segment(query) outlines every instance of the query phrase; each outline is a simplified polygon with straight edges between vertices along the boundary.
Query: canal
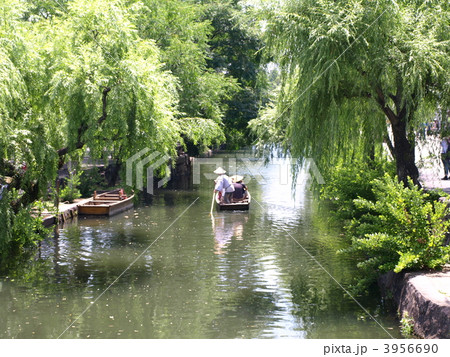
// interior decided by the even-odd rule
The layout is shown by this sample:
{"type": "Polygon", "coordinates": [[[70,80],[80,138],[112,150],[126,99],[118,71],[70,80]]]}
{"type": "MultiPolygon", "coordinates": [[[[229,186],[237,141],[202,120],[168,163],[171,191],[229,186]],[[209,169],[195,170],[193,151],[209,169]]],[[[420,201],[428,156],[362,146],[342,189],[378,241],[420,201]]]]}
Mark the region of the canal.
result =
{"type": "Polygon", "coordinates": [[[376,292],[353,299],[345,291],[354,274],[352,263],[335,252],[343,246],[341,233],[329,223],[328,213],[318,207],[312,193],[302,183],[305,179],[300,176],[295,195],[292,194],[284,160],[273,160],[270,165],[259,169],[259,174],[252,177],[245,164],[238,173],[247,174],[247,183],[254,199],[249,212],[215,212],[209,216],[213,184],[202,175],[215,169],[212,165],[202,165],[201,183],[188,190],[158,190],[149,205],[141,203],[133,209],[111,218],[81,218],[63,227],[58,233],[41,244],[36,257],[0,278],[0,338],[312,338],[381,338],[400,337],[397,317],[376,292]]]}

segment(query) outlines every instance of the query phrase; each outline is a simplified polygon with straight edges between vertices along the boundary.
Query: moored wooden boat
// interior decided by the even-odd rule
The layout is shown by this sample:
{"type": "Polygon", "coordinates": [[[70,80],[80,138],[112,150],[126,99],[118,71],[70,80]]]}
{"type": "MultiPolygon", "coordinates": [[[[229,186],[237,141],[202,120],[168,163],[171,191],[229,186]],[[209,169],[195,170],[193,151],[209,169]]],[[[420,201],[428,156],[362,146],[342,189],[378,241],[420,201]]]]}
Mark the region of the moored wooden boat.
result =
{"type": "Polygon", "coordinates": [[[84,202],[78,206],[78,215],[98,215],[111,216],[132,208],[134,204],[133,202],[134,194],[129,197],[121,198],[119,191],[120,190],[116,190],[97,195],[89,200],[84,202]]]}
{"type": "Polygon", "coordinates": [[[217,193],[215,197],[216,203],[216,207],[217,205],[218,210],[249,210],[249,208],[251,200],[251,196],[249,192],[247,190],[247,196],[245,199],[229,203],[225,203],[220,200],[218,196],[218,194],[217,193]]]}

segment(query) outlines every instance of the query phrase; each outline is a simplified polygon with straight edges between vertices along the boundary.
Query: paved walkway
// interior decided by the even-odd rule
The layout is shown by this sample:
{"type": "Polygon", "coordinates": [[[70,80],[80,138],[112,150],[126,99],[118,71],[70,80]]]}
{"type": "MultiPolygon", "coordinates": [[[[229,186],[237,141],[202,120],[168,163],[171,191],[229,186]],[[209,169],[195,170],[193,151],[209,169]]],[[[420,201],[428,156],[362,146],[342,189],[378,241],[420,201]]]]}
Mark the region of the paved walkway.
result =
{"type": "Polygon", "coordinates": [[[430,299],[432,299],[441,305],[445,305],[450,307],[450,265],[446,265],[442,271],[419,274],[414,278],[419,286],[424,286],[423,289],[424,295],[430,299]]]}
{"type": "Polygon", "coordinates": [[[441,189],[450,195],[450,180],[441,180],[444,175],[443,165],[440,158],[440,139],[429,135],[425,141],[418,144],[416,148],[416,160],[420,175],[420,180],[424,188],[429,189],[441,189]]]}
{"type": "MultiPolygon", "coordinates": [[[[424,141],[419,143],[416,148],[416,159],[419,170],[421,183],[425,189],[440,189],[449,194],[450,194],[450,180],[441,180],[444,176],[444,171],[442,162],[440,158],[440,139],[429,135],[424,141]]],[[[436,272],[432,273],[426,272],[422,272],[414,273],[415,277],[412,280],[416,288],[424,297],[426,301],[426,306],[437,306],[436,310],[433,314],[448,316],[450,307],[450,265],[446,265],[442,272],[436,272]]],[[[448,330],[448,319],[442,328],[448,330]]],[[[433,321],[432,312],[429,320],[433,321]]]]}
{"type": "MultiPolygon", "coordinates": [[[[59,222],[63,222],[70,218],[73,218],[77,213],[77,206],[82,203],[90,199],[78,199],[74,200],[74,203],[59,203],[59,222]]],[[[54,225],[57,222],[55,214],[46,210],[44,210],[41,214],[43,221],[44,226],[47,227],[54,225]]]]}

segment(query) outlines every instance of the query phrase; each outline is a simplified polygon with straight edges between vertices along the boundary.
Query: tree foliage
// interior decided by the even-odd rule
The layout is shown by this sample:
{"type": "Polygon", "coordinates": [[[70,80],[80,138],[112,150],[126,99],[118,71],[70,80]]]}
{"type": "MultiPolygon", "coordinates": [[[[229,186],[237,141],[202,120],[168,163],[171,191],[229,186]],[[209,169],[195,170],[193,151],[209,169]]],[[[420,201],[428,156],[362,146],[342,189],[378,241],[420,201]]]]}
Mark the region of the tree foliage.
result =
{"type": "MultiPolygon", "coordinates": [[[[144,148],[175,156],[177,146],[188,143],[203,151],[207,146],[221,144],[224,139],[222,120],[228,106],[227,102],[238,89],[238,79],[208,67],[207,61],[210,51],[211,22],[205,18],[205,6],[195,1],[128,0],[81,0],[55,1],[4,0],[0,4],[0,184],[3,191],[0,214],[9,217],[27,211],[40,197],[46,197],[49,189],[54,183],[58,169],[70,158],[78,160],[87,152],[91,158],[112,158],[118,166],[144,148]]],[[[14,231],[14,219],[1,220],[0,241],[11,241],[4,237],[14,231]]]]}
{"type": "Polygon", "coordinates": [[[298,157],[313,157],[322,169],[332,162],[343,160],[350,162],[356,158],[369,157],[376,151],[380,151],[384,140],[390,144],[391,152],[396,162],[399,179],[406,183],[408,175],[418,184],[418,172],[415,165],[414,148],[414,128],[416,123],[426,121],[430,118],[417,117],[422,108],[448,107],[449,93],[449,16],[448,2],[435,1],[347,0],[338,1],[288,0],[282,6],[267,10],[267,37],[271,52],[280,67],[282,75],[282,86],[278,99],[278,113],[272,120],[272,126],[281,128],[286,136],[284,147],[298,157]]]}
{"type": "Polygon", "coordinates": [[[161,56],[165,68],[177,77],[178,82],[179,110],[178,117],[199,117],[220,122],[226,110],[226,100],[238,89],[236,79],[218,71],[213,70],[207,66],[207,57],[209,53],[209,47],[208,40],[213,29],[209,21],[204,19],[205,7],[193,1],[171,0],[166,1],[154,0],[145,0],[140,5],[136,4],[134,8],[138,31],[141,37],[154,39],[161,50],[161,56]]]}
{"type": "Polygon", "coordinates": [[[208,66],[218,72],[237,79],[240,88],[226,101],[227,109],[224,116],[225,132],[227,139],[227,148],[238,148],[249,144],[249,134],[247,126],[249,121],[257,117],[259,108],[266,100],[265,95],[265,72],[262,65],[263,55],[262,57],[263,42],[259,31],[260,24],[258,18],[254,16],[254,9],[243,2],[233,1],[223,1],[219,3],[215,1],[206,1],[206,7],[205,16],[211,23],[213,30],[208,42],[209,48],[208,66]]]}
{"type": "Polygon", "coordinates": [[[162,152],[173,154],[179,135],[173,122],[176,105],[175,78],[163,69],[158,48],[153,41],[139,38],[136,29],[119,2],[101,1],[97,3],[78,1],[70,4],[67,19],[62,19],[63,23],[49,26],[56,26],[59,30],[52,49],[58,53],[55,70],[48,93],[52,104],[66,119],[66,142],[67,152],[89,146],[93,157],[101,157],[105,151],[112,153],[117,160],[122,161],[146,146],[162,152]]]}

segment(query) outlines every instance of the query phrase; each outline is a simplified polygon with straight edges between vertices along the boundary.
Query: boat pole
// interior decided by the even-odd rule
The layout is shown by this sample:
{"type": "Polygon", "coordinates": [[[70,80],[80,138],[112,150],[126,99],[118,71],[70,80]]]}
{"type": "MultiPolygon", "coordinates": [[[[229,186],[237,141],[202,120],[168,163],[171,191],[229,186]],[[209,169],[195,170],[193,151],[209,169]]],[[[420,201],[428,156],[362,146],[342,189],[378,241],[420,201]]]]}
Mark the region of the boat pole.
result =
{"type": "Polygon", "coordinates": [[[210,216],[212,216],[213,212],[214,201],[215,195],[215,191],[213,191],[212,201],[211,205],[210,216]]]}

